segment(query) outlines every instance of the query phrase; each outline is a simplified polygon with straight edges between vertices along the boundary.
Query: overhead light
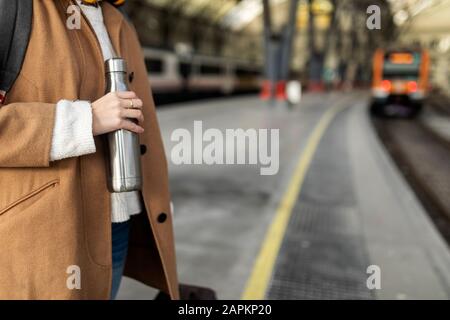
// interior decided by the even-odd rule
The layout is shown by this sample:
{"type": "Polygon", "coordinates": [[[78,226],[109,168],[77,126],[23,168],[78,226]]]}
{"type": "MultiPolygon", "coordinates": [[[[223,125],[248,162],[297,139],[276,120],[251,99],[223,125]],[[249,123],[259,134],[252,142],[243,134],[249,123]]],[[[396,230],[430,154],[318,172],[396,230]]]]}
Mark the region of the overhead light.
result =
{"type": "Polygon", "coordinates": [[[438,47],[437,47],[440,52],[443,53],[447,52],[450,48],[450,37],[445,37],[441,39],[438,44],[438,47]]]}
{"type": "Polygon", "coordinates": [[[261,0],[243,0],[232,9],[226,14],[223,20],[223,24],[234,29],[239,29],[243,25],[248,23],[252,20],[257,16],[261,14],[263,9],[262,2],[261,0]]]}
{"type": "Polygon", "coordinates": [[[400,10],[394,15],[393,20],[394,18],[394,23],[399,26],[403,25],[408,19],[409,17],[408,13],[404,10],[400,10]]]}
{"type": "Polygon", "coordinates": [[[417,2],[413,7],[412,5],[411,12],[410,10],[412,16],[414,16],[418,14],[424,10],[429,7],[433,4],[433,0],[424,0],[417,2]]]}
{"type": "MultiPolygon", "coordinates": [[[[233,30],[237,30],[241,29],[252,21],[263,12],[263,6],[261,0],[242,0],[225,15],[222,21],[222,25],[229,27],[233,30]]],[[[269,2],[271,6],[279,4],[288,1],[286,0],[273,0],[269,2]]]]}

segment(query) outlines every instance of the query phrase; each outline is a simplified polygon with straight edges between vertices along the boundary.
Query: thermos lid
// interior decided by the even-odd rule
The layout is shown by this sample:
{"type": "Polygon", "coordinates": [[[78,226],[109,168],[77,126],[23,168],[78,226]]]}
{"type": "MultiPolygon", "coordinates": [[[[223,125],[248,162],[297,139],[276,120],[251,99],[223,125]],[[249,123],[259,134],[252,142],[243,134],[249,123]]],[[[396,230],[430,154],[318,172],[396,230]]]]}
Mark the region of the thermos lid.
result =
{"type": "Polygon", "coordinates": [[[121,58],[112,58],[105,61],[105,71],[106,73],[117,72],[122,72],[127,73],[127,65],[125,60],[121,58]]]}

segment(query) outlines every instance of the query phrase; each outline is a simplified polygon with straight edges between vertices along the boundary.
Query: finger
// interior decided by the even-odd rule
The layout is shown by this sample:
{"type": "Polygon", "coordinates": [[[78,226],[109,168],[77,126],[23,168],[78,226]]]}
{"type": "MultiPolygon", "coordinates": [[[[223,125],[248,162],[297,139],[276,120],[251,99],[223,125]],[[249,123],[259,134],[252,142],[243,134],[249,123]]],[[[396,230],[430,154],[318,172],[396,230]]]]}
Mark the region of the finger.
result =
{"type": "Polygon", "coordinates": [[[133,99],[137,98],[137,96],[135,92],[131,91],[125,91],[121,92],[116,92],[118,98],[119,97],[121,99],[133,99]]]}
{"type": "Polygon", "coordinates": [[[143,101],[137,98],[135,99],[120,99],[121,107],[123,108],[130,109],[141,109],[143,106],[143,101]]]}
{"type": "Polygon", "coordinates": [[[128,118],[137,119],[141,124],[144,120],[144,119],[142,111],[138,109],[124,109],[122,113],[123,115],[123,117],[128,118]]]}
{"type": "Polygon", "coordinates": [[[136,124],[129,120],[123,120],[122,122],[121,129],[123,129],[137,133],[143,133],[144,131],[144,129],[140,126],[136,124]]]}

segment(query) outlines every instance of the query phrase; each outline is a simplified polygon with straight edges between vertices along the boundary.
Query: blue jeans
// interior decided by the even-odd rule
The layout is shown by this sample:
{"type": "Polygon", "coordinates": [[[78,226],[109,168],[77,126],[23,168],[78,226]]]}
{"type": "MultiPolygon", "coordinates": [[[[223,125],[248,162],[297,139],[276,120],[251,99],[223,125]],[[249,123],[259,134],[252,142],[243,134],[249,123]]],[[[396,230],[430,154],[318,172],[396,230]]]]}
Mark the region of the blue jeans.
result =
{"type": "Polygon", "coordinates": [[[111,296],[111,300],[115,299],[120,286],[125,264],[128,249],[128,245],[130,226],[130,220],[122,223],[112,223],[112,279],[111,296]]]}

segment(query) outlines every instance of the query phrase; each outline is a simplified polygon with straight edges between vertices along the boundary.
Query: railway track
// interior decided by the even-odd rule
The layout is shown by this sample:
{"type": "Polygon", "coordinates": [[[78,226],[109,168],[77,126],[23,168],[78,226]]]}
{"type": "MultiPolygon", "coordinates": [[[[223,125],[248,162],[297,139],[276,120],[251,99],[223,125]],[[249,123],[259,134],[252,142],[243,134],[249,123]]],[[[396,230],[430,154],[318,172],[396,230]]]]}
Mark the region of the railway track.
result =
{"type": "Polygon", "coordinates": [[[438,114],[446,117],[450,117],[450,102],[449,104],[450,97],[449,97],[443,93],[438,91],[434,92],[427,97],[427,98],[426,102],[427,106],[431,108],[434,112],[438,114]]]}
{"type": "Polygon", "coordinates": [[[402,173],[410,184],[426,209],[438,229],[450,246],[450,142],[441,137],[421,123],[419,119],[415,120],[385,119],[374,118],[373,123],[381,139],[402,173]]]}

